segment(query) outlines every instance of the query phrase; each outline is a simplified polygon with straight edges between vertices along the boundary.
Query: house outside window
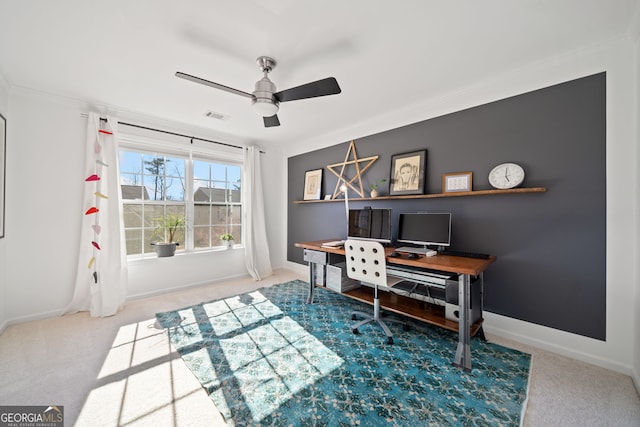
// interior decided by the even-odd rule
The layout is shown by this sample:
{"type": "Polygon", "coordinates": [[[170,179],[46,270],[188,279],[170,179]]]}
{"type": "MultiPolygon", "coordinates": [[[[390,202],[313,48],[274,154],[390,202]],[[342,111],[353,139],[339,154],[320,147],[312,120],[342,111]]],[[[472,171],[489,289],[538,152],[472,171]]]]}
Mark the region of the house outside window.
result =
{"type": "Polygon", "coordinates": [[[119,155],[120,173],[127,256],[143,256],[154,252],[153,243],[167,240],[161,225],[164,218],[183,218],[185,225],[179,227],[173,239],[179,243],[178,252],[191,252],[222,247],[220,236],[225,233],[232,233],[236,244],[242,244],[241,164],[189,152],[180,155],[171,150],[165,152],[126,148],[121,148],[119,155]]]}

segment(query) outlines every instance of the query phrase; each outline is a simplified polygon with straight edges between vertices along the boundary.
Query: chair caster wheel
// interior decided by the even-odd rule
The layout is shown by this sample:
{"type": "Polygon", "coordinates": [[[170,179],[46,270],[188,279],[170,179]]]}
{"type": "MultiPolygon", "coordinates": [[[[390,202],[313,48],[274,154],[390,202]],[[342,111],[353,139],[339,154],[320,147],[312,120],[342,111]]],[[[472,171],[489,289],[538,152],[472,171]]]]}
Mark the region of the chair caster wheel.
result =
{"type": "Polygon", "coordinates": [[[392,345],[394,344],[394,341],[392,337],[388,337],[387,340],[387,344],[392,345]]]}
{"type": "Polygon", "coordinates": [[[352,329],[353,334],[357,335],[359,334],[359,330],[357,328],[353,328],[355,329],[352,329]]]}
{"type": "Polygon", "coordinates": [[[404,325],[403,323],[403,329],[404,331],[408,331],[410,330],[410,326],[409,325],[405,323],[404,325]]]}

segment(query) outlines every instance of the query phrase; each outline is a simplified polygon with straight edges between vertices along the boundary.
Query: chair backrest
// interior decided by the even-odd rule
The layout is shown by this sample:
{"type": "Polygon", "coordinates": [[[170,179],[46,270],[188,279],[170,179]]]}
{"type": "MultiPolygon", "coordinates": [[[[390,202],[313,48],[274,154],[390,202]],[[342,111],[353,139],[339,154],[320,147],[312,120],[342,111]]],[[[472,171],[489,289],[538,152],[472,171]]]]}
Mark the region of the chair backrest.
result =
{"type": "Polygon", "coordinates": [[[365,282],[376,285],[387,286],[386,260],[384,247],[379,242],[373,241],[348,239],[344,244],[346,256],[347,274],[349,278],[365,282]]]}

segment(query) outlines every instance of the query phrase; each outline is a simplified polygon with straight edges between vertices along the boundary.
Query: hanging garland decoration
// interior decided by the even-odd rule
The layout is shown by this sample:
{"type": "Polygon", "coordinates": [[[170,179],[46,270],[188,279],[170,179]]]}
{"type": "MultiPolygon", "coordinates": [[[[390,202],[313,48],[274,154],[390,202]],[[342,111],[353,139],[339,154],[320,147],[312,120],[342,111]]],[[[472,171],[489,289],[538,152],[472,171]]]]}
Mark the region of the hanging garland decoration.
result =
{"type": "Polygon", "coordinates": [[[93,231],[93,239],[90,243],[92,246],[93,255],[87,266],[91,273],[94,284],[98,285],[98,260],[99,254],[102,249],[99,243],[99,236],[102,230],[99,222],[100,202],[101,199],[108,199],[108,196],[101,192],[101,180],[100,176],[103,167],[109,167],[100,157],[102,149],[101,138],[104,142],[104,138],[113,134],[110,130],[99,129],[96,135],[96,141],[94,145],[94,151],[96,158],[96,172],[88,176],[85,180],[86,184],[93,184],[95,187],[95,198],[94,205],[85,211],[85,215],[94,215],[94,224],[90,225],[93,231]]]}

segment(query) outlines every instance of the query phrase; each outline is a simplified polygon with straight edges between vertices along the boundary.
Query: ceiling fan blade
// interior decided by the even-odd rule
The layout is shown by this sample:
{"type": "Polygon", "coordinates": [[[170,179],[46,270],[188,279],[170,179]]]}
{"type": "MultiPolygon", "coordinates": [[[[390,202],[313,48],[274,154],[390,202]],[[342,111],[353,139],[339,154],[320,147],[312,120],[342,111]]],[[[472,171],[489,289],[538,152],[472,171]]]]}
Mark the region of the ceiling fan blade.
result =
{"type": "Polygon", "coordinates": [[[331,77],[309,83],[299,86],[281,91],[274,94],[274,95],[278,101],[283,102],[317,97],[342,93],[335,77],[331,77]]]}
{"type": "Polygon", "coordinates": [[[180,72],[176,72],[175,75],[177,77],[197,83],[205,85],[228,92],[250,98],[253,98],[253,95],[224,85],[213,82],[197,77],[187,74],[180,72]]]}
{"type": "Polygon", "coordinates": [[[280,123],[277,114],[270,117],[263,117],[264,125],[266,127],[271,127],[280,126],[280,123]]]}

